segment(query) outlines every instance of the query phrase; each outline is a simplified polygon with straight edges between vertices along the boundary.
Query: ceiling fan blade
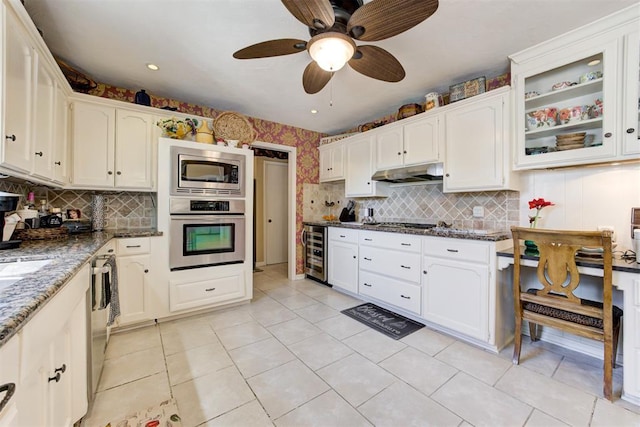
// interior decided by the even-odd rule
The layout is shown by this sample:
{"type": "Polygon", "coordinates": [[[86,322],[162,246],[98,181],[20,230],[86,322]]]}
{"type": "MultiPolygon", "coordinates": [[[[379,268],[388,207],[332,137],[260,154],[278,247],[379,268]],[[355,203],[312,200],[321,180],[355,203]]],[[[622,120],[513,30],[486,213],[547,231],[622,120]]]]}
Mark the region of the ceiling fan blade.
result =
{"type": "Polygon", "coordinates": [[[332,27],[335,21],[335,16],[332,5],[330,4],[329,0],[281,0],[284,5],[294,17],[307,26],[312,28],[321,29],[327,29],[332,27]]]}
{"type": "Polygon", "coordinates": [[[366,45],[357,47],[357,53],[348,63],[353,69],[362,74],[375,79],[390,82],[400,82],[405,76],[405,72],[401,64],[395,57],[385,50],[379,47],[371,45],[366,45]]]}
{"type": "Polygon", "coordinates": [[[355,11],[349,20],[347,30],[355,39],[363,41],[375,41],[385,39],[401,33],[424,21],[436,11],[439,4],[439,0],[405,0],[401,2],[394,0],[373,0],[355,11]]]}
{"type": "Polygon", "coordinates": [[[319,67],[315,61],[312,61],[305,69],[303,75],[303,85],[306,93],[310,94],[314,94],[322,90],[332,77],[333,73],[326,71],[319,67]]]}
{"type": "Polygon", "coordinates": [[[261,58],[285,55],[296,53],[306,50],[306,41],[297,39],[276,39],[255,44],[236,51],[233,55],[234,58],[239,59],[248,59],[261,58]]]}

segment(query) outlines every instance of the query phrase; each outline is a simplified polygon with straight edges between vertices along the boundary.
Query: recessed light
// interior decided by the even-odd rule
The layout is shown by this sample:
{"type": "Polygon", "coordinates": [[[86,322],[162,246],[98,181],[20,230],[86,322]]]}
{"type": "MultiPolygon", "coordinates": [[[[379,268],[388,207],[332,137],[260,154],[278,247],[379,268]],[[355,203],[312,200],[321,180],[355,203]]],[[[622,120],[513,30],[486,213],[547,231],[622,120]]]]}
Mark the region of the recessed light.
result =
{"type": "Polygon", "coordinates": [[[587,63],[588,66],[594,66],[600,64],[601,60],[597,59],[593,60],[587,63]]]}
{"type": "Polygon", "coordinates": [[[318,110],[314,109],[313,108],[310,112],[313,114],[317,114],[318,112],[318,110]]]}
{"type": "Polygon", "coordinates": [[[147,63],[149,64],[146,64],[147,68],[151,70],[155,71],[159,70],[159,67],[156,65],[151,63],[147,63]]]}

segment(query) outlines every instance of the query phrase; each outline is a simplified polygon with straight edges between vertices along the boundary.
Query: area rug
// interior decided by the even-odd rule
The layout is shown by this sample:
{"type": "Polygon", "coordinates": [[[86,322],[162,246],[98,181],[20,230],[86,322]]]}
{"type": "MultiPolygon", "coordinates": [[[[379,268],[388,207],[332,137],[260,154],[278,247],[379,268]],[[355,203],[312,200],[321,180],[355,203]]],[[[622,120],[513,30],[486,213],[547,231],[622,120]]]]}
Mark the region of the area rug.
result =
{"type": "Polygon", "coordinates": [[[180,415],[179,417],[176,403],[174,399],[170,399],[157,405],[127,416],[123,419],[115,422],[106,423],[105,427],[182,427],[180,415]]]}
{"type": "Polygon", "coordinates": [[[371,303],[366,303],[348,309],[342,310],[342,313],[396,340],[400,339],[410,334],[423,327],[424,325],[408,318],[371,303]]]}

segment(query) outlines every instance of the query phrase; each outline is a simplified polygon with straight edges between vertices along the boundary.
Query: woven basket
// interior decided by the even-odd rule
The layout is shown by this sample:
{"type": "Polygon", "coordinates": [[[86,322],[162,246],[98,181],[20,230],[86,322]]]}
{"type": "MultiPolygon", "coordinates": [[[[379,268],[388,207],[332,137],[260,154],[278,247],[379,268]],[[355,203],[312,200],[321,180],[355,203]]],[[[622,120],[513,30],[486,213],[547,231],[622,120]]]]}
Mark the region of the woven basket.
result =
{"type": "Polygon", "coordinates": [[[256,134],[254,129],[245,116],[234,112],[223,112],[216,117],[213,125],[216,138],[222,138],[226,140],[239,140],[241,144],[249,144],[255,141],[256,134]]]}
{"type": "Polygon", "coordinates": [[[25,240],[38,240],[61,239],[68,237],[68,229],[65,227],[58,227],[56,228],[47,228],[27,229],[23,229],[15,230],[13,237],[14,239],[25,240]]]}

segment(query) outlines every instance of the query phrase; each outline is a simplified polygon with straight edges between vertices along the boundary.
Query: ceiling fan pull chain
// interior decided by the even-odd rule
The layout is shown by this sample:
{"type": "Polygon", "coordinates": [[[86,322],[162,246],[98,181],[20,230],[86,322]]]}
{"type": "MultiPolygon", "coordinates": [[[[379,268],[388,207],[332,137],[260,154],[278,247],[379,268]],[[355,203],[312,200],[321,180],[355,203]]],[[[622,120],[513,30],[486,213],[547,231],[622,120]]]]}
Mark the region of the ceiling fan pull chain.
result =
{"type": "MultiPolygon", "coordinates": [[[[330,83],[330,101],[329,106],[332,107],[333,105],[333,82],[331,78],[330,83]]],[[[334,73],[335,72],[330,73],[333,75],[334,73]]]]}

